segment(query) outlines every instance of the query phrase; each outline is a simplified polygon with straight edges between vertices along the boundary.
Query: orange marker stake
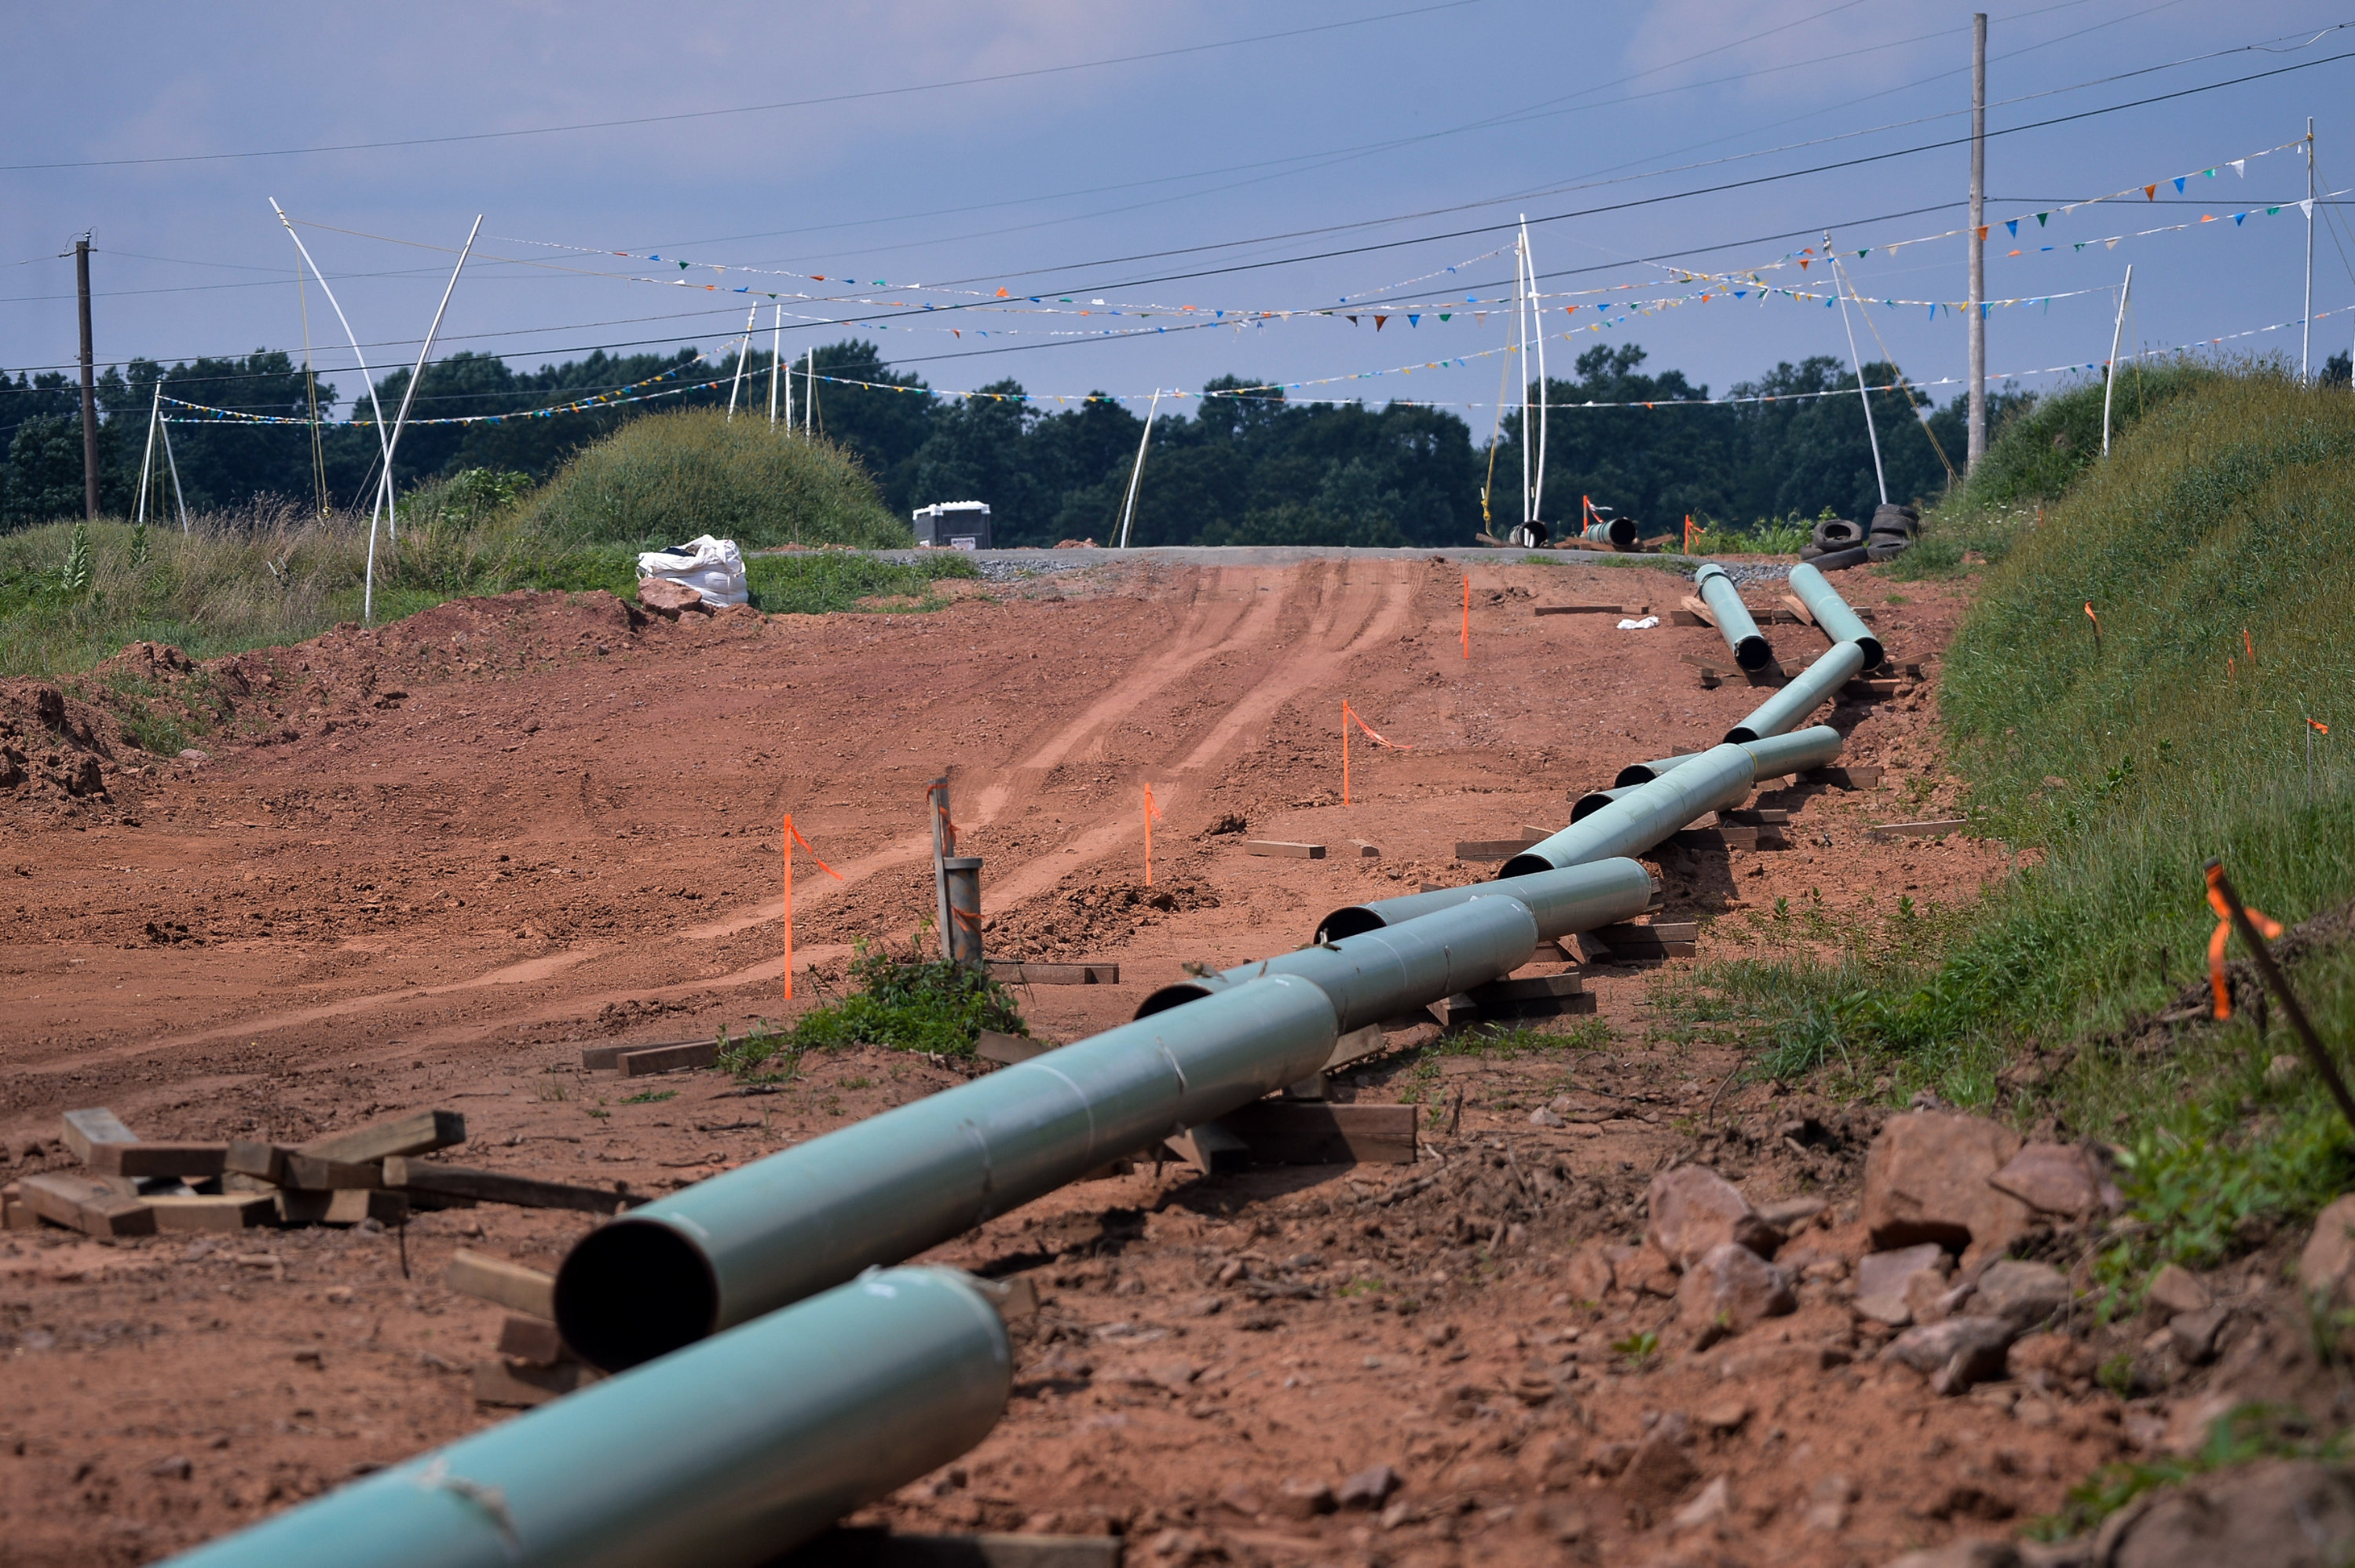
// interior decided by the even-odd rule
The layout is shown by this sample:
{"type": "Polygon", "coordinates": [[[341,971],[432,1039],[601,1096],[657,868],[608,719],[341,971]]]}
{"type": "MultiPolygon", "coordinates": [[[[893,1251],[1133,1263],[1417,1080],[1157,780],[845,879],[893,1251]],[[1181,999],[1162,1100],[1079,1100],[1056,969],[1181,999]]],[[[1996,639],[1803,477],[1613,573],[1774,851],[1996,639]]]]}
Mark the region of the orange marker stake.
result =
{"type": "Polygon", "coordinates": [[[2256,663],[2252,638],[2248,629],[2244,626],[2243,635],[2247,661],[2251,665],[2253,671],[2256,663]]]}
{"type": "Polygon", "coordinates": [[[1688,513],[1684,519],[1684,551],[1689,556],[1693,552],[1694,528],[1691,517],[1688,513]]]}
{"type": "Polygon", "coordinates": [[[1152,884],[1152,826],[1158,814],[1156,807],[1150,784],[1147,781],[1143,787],[1143,813],[1145,852],[1145,884],[1149,888],[1152,884]]]}
{"type": "Polygon", "coordinates": [[[1463,659],[1468,660],[1469,655],[1468,634],[1468,618],[1470,588],[1468,573],[1463,578],[1463,613],[1461,641],[1463,659]]]}
{"type": "MultiPolygon", "coordinates": [[[[2226,977],[2226,949],[2233,927],[2229,908],[2217,884],[2222,874],[2221,865],[2211,865],[2207,871],[2207,900],[2221,920],[2211,938],[2208,954],[2214,1018],[2220,1020],[2230,1019],[2232,1010],[2229,987],[2226,977]]],[[[2279,939],[2285,928],[2251,904],[2243,906],[2252,923],[2267,940],[2279,939]]]]}
{"type": "Polygon", "coordinates": [[[793,999],[793,848],[796,842],[811,853],[813,860],[826,872],[839,881],[845,879],[817,857],[815,850],[794,826],[791,813],[783,816],[783,955],[784,961],[783,997],[788,1003],[793,999]]]}
{"type": "Polygon", "coordinates": [[[2100,620],[2090,602],[2084,603],[2084,613],[2092,622],[2096,643],[2097,655],[2101,652],[2102,645],[2102,635],[2100,620]]]}
{"type": "Polygon", "coordinates": [[[1365,722],[1361,716],[1357,714],[1347,699],[1342,701],[1343,761],[1343,805],[1349,805],[1349,731],[1352,722],[1377,743],[1388,749],[1403,751],[1412,749],[1412,744],[1391,742],[1365,722]]]}

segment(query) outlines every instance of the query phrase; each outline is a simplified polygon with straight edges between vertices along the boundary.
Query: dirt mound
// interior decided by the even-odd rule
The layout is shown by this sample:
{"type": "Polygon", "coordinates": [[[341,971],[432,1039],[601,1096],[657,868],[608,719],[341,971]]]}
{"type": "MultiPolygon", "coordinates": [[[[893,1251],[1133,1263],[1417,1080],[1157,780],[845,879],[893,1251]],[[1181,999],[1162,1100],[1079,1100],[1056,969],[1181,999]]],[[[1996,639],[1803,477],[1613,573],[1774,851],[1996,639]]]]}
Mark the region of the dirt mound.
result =
{"type": "Polygon", "coordinates": [[[32,679],[0,680],[0,820],[100,818],[113,816],[116,804],[108,786],[119,772],[117,756],[133,749],[112,715],[48,683],[32,679]]]}

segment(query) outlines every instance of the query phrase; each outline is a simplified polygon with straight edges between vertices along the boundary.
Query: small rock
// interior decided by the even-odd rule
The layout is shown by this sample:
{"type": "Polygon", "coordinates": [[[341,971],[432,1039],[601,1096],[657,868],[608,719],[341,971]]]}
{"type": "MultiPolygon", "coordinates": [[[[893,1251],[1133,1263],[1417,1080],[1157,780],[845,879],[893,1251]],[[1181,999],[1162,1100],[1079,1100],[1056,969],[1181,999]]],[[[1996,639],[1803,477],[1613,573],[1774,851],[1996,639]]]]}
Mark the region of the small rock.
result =
{"type": "Polygon", "coordinates": [[[210,761],[210,754],[197,748],[184,748],[177,754],[179,760],[194,763],[199,763],[210,761]]]}
{"type": "Polygon", "coordinates": [[[1846,1527],[1849,1508],[1859,1495],[1856,1485],[1847,1476],[1833,1474],[1821,1479],[1812,1490],[1803,1521],[1808,1530],[1822,1532],[1838,1532],[1846,1527]]]}
{"type": "Polygon", "coordinates": [[[1343,1484],[1337,1495],[1338,1507],[1369,1509],[1378,1509],[1403,1483],[1393,1468],[1385,1464],[1372,1467],[1349,1477],[1343,1484]]]}
{"type": "Polygon", "coordinates": [[[2169,1264],[2158,1272],[2147,1287],[2147,1299],[2150,1306],[2167,1317],[2203,1311],[2213,1305],[2213,1296],[2197,1277],[2179,1264],[2169,1264]]]}
{"type": "Polygon", "coordinates": [[[2093,1353],[2077,1339],[2064,1333],[2030,1333],[2017,1340],[2007,1352],[2006,1366],[2010,1375],[2022,1381],[2041,1385],[2074,1381],[2091,1375],[2093,1353]]]}
{"type": "Polygon", "coordinates": [[[187,1456],[176,1455],[156,1461],[149,1466],[149,1473],[160,1478],[189,1479],[193,1472],[193,1463],[187,1456]]]}
{"type": "Polygon", "coordinates": [[[1913,1322],[1912,1296],[1916,1279],[1925,1276],[1942,1292],[1947,1280],[1945,1252],[1934,1243],[1922,1244],[1866,1254],[1857,1264],[1853,1308],[1858,1314],[1899,1328],[1913,1322]]]}
{"type": "Polygon", "coordinates": [[[1614,1258],[1614,1275],[1618,1288],[1638,1294],[1668,1298],[1675,1296],[1678,1288],[1678,1273],[1668,1258],[1654,1246],[1646,1245],[1627,1250],[1625,1256],[1614,1258]]]}
{"type": "Polygon", "coordinates": [[[1676,1435],[1657,1429],[1638,1445],[1619,1478],[1619,1486],[1627,1501],[1655,1513],[1673,1504],[1699,1477],[1699,1473],[1676,1435]]]}
{"type": "Polygon", "coordinates": [[[1689,1266],[1677,1296],[1678,1322],[1703,1346],[1726,1334],[1744,1331],[1766,1317],[1792,1313],[1797,1305],[1785,1273],[1742,1246],[1727,1242],[1712,1248],[1689,1266]]]}
{"type": "Polygon", "coordinates": [[[2149,1493],[2142,1502],[2112,1515],[2095,1539],[2092,1560],[2111,1568],[2209,1568],[2221,1563],[2266,1564],[2266,1568],[2325,1568],[2345,1563],[2355,1549],[2355,1474],[2312,1461],[2271,1459],[2221,1470],[2149,1493]]]}
{"type": "Polygon", "coordinates": [[[683,612],[706,610],[702,594],[692,587],[658,577],[649,577],[638,581],[635,598],[641,605],[674,620],[683,612]]]}
{"type": "Polygon", "coordinates": [[[1188,1315],[1198,1317],[1215,1316],[1222,1310],[1225,1304],[1224,1298],[1213,1292],[1192,1298],[1186,1308],[1188,1315]]]}
{"type": "Polygon", "coordinates": [[[1710,1527],[1732,1517],[1733,1509],[1729,1480],[1721,1475],[1710,1482],[1700,1494],[1676,1511],[1670,1520],[1670,1528],[1679,1531],[1710,1527]]]}
{"type": "Polygon", "coordinates": [[[1931,1376],[1940,1393],[1963,1393],[1975,1382],[2004,1376],[2006,1350],[2018,1336],[2015,1328],[2006,1319],[1966,1315],[1911,1329],[1897,1337],[1881,1353],[1882,1359],[1899,1362],[1931,1376]]]}
{"type": "Polygon", "coordinates": [[[1828,1205],[1821,1198],[1802,1196],[1772,1201],[1757,1209],[1758,1218],[1786,1238],[1823,1213],[1828,1205]]]}
{"type": "Polygon", "coordinates": [[[2273,1056],[2268,1062],[2264,1074],[2265,1082],[2277,1085],[2299,1075],[2307,1068],[2304,1059],[2294,1054],[2282,1053],[2273,1056]]]}
{"type": "Polygon", "coordinates": [[[2189,1365],[2203,1365],[2214,1358],[2217,1338],[2232,1315],[2229,1307],[2213,1306],[2204,1309],[2179,1314],[2170,1320],[2168,1330],[2173,1346],[2179,1358],[2189,1365]]]}
{"type": "Polygon", "coordinates": [[[1548,1107],[1541,1105],[1531,1112],[1528,1119],[1531,1125],[1551,1128],[1560,1128],[1567,1125],[1565,1119],[1548,1107]]]}
{"type": "Polygon", "coordinates": [[[1988,1179],[1991,1184],[2041,1211],[2072,1217],[2083,1215],[2103,1202],[2102,1184],[2083,1149],[2052,1143],[2028,1143],[1988,1179]]]}
{"type": "Polygon", "coordinates": [[[1274,1511],[1290,1518],[1305,1519],[1333,1512],[1337,1504],[1330,1484],[1320,1480],[1292,1478],[1283,1483],[1276,1495],[1274,1511]]]}
{"type": "Polygon", "coordinates": [[[1980,1276],[1971,1307],[1975,1314],[2006,1319],[2021,1333],[2038,1327],[2068,1306],[2073,1297],[2066,1277],[2050,1264],[2006,1259],[1990,1265],[1980,1276]]]}
{"type": "Polygon", "coordinates": [[[1740,1190],[1714,1171],[1700,1166],[1681,1166],[1654,1178],[1647,1192],[1648,1217],[1645,1241],[1680,1269],[1716,1247],[1731,1242],[1761,1255],[1771,1255],[1781,1238],[1760,1220],[1740,1190]]]}
{"type": "Polygon", "coordinates": [[[1234,1483],[1224,1488],[1216,1499],[1219,1505],[1245,1517],[1255,1517],[1264,1510],[1265,1504],[1256,1492],[1241,1483],[1234,1483]]]}
{"type": "Polygon", "coordinates": [[[2348,1305],[2350,1277],[2355,1277],[2355,1193],[2336,1200],[2318,1214],[2310,1237],[2300,1256],[2299,1285],[2307,1296],[2321,1296],[2326,1307],[2348,1305]]]}
{"type": "Polygon", "coordinates": [[[1743,1400],[1733,1398],[1701,1407],[1696,1418],[1701,1429],[1713,1435],[1721,1435],[1739,1430],[1750,1417],[1751,1406],[1743,1400]]]}
{"type": "Polygon", "coordinates": [[[1575,1303],[1601,1303],[1609,1294],[1614,1285],[1614,1271],[1610,1244],[1598,1241],[1589,1241],[1576,1249],[1563,1271],[1561,1284],[1575,1303]]]}
{"type": "Polygon", "coordinates": [[[1966,1268],[1986,1256],[1997,1255],[2029,1226],[2032,1212],[2021,1200],[1989,1184],[2022,1147],[2018,1135],[1991,1120],[1942,1111],[1923,1111],[1891,1117],[1867,1153],[1861,1215],[1877,1248],[1891,1249],[1928,1243],[1963,1251],[1966,1268]]]}

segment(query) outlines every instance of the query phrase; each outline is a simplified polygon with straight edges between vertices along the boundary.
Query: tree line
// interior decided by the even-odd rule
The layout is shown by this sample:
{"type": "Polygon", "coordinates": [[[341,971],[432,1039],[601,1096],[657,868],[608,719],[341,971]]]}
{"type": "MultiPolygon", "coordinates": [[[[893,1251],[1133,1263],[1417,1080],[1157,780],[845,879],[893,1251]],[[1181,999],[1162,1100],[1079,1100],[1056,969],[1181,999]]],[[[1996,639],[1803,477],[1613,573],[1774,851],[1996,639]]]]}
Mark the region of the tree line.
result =
{"type": "MultiPolygon", "coordinates": [[[[1155,421],[1131,538],[1137,544],[1283,543],[1450,546],[1519,522],[1523,428],[1519,412],[1487,413],[1483,432],[1454,411],[1402,404],[1304,403],[1229,375],[1155,421]]],[[[1795,515],[1868,517],[1880,494],[1855,376],[1828,356],[1782,363],[1719,400],[1675,369],[1648,373],[1644,348],[1597,344],[1529,396],[1551,406],[1545,441],[1544,516],[1559,533],[1577,522],[1582,495],[1667,532],[1689,516],[1727,527],[1795,515]]],[[[937,500],[987,501],[998,543],[1033,545],[1112,535],[1117,528],[1145,422],[1135,410],[1113,400],[1050,405],[1007,379],[969,398],[932,397],[922,378],[891,368],[871,344],[849,339],[815,350],[817,428],[859,458],[899,515],[937,500]]],[[[474,467],[547,477],[573,452],[649,410],[727,404],[736,358],[701,365],[691,348],[665,354],[604,355],[518,373],[497,357],[461,352],[429,366],[412,416],[513,415],[672,373],[686,389],[660,399],[491,424],[409,426],[395,459],[400,486],[474,467]]],[[[307,425],[174,424],[171,443],[191,509],[240,508],[261,497],[364,507],[375,485],[380,446],[374,429],[307,425]]],[[[191,402],[307,421],[313,396],[301,366],[282,350],[110,368],[98,384],[101,509],[131,510],[155,384],[191,402]]],[[[83,485],[78,383],[61,372],[0,378],[0,527],[21,527],[80,514],[83,485]]],[[[1937,409],[1918,390],[1871,393],[1882,470],[1892,500],[1934,500],[1963,461],[1963,398],[1937,409]]],[[[766,419],[770,356],[756,350],[745,362],[743,417],[766,419]]],[[[410,379],[403,367],[378,380],[375,396],[390,419],[410,379]]],[[[1990,428],[2031,403],[2033,395],[2008,389],[1991,395],[1990,428]]],[[[1894,365],[1864,366],[1872,385],[1899,382],[1894,365]]],[[[335,402],[335,385],[318,381],[318,407],[335,402]]]]}

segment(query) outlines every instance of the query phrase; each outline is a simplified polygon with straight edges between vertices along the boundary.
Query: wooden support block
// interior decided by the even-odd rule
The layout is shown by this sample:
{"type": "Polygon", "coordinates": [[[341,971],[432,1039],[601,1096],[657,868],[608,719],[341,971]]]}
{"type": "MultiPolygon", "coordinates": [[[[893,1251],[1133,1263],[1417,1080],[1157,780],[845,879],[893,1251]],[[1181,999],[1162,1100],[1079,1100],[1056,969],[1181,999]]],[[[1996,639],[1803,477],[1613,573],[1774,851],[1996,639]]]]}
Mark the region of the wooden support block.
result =
{"type": "Polygon", "coordinates": [[[1242,848],[1247,855],[1265,857],[1307,859],[1314,859],[1326,858],[1327,848],[1324,844],[1263,840],[1244,840],[1242,848]]]}
{"type": "Polygon", "coordinates": [[[1704,626],[1713,624],[1689,610],[1678,609],[1670,611],[1668,620],[1669,624],[1678,626],[1704,626]]]}
{"type": "Polygon", "coordinates": [[[1539,616],[1578,614],[1604,614],[1638,618],[1650,613],[1647,605],[1593,603],[1572,604],[1545,605],[1535,607],[1534,613],[1539,616]]]}
{"type": "MultiPolygon", "coordinates": [[[[582,1071],[618,1071],[620,1056],[637,1051],[670,1047],[705,1043],[698,1041],[677,1041],[660,1042],[639,1041],[634,1042],[610,1043],[583,1047],[581,1053],[582,1071]]],[[[709,1042],[716,1047],[716,1040],[709,1042]]]]}
{"type": "Polygon", "coordinates": [[[373,1164],[357,1164],[291,1151],[284,1157],[280,1186],[310,1192],[377,1189],[386,1185],[379,1168],[373,1164]]]}
{"type": "Polygon", "coordinates": [[[1116,985],[1120,983],[1119,965],[1115,963],[1039,963],[992,960],[987,963],[991,977],[1010,985],[1116,985]]]}
{"type": "Polygon", "coordinates": [[[617,1212],[631,1200],[617,1191],[467,1168],[435,1164],[406,1157],[390,1157],[383,1163],[384,1184],[407,1195],[461,1198],[530,1208],[568,1210],[608,1214],[617,1212]]]}
{"type": "Polygon", "coordinates": [[[554,1322],[536,1317],[514,1314],[504,1318],[496,1348],[500,1356],[535,1367],[552,1367],[570,1358],[554,1322]]]}
{"type": "Polygon", "coordinates": [[[417,1155],[464,1142],[466,1136],[464,1115],[453,1111],[427,1109],[309,1141],[301,1147],[301,1152],[316,1157],[351,1163],[377,1161],[392,1155],[417,1155]]]}
{"type": "Polygon", "coordinates": [[[159,1232],[234,1232],[264,1224],[275,1219],[275,1202],[269,1194],[235,1193],[151,1196],[142,1200],[153,1212],[159,1232]]]}
{"type": "Polygon", "coordinates": [[[1507,840],[1459,841],[1455,845],[1455,855],[1457,859],[1469,862],[1488,862],[1508,860],[1548,836],[1541,834],[1536,837],[1507,840]]]}
{"type": "Polygon", "coordinates": [[[1573,974],[1505,979],[1476,987],[1463,994],[1471,1005],[1477,1019],[1486,1021],[1502,1021],[1593,1013],[1597,1008],[1596,997],[1583,991],[1582,976],[1573,974]]]}
{"type": "Polygon", "coordinates": [[[1880,783],[1882,771],[1878,765],[1830,765],[1805,771],[1796,776],[1799,784],[1820,784],[1845,790],[1859,790],[1876,788],[1880,783]]]}
{"type": "Polygon", "coordinates": [[[1781,603],[1787,607],[1799,623],[1809,625],[1816,624],[1815,618],[1803,601],[1794,594],[1781,595],[1781,603]]]}
{"type": "Polygon", "coordinates": [[[1729,810],[1719,813],[1721,818],[1730,822],[1752,826],[1785,825],[1791,820],[1788,808],[1758,808],[1729,810]]]}
{"type": "Polygon", "coordinates": [[[1124,1558],[1122,1537],[981,1533],[966,1534],[895,1533],[887,1527],[838,1527],[775,1560],[775,1568],[1119,1568],[1124,1558]]]}
{"type": "Polygon", "coordinates": [[[88,1164],[92,1146],[102,1143],[126,1144],[138,1142],[136,1136],[107,1108],[68,1110],[61,1118],[63,1140],[78,1159],[88,1164]]]}
{"type": "Polygon", "coordinates": [[[497,1305],[513,1311],[553,1320],[553,1275],[537,1269],[461,1249],[453,1256],[445,1276],[446,1285],[453,1291],[497,1305]]]}
{"type": "Polygon", "coordinates": [[[1876,699],[1896,696],[1901,683],[1894,679],[1850,679],[1840,688],[1840,695],[1850,698],[1876,699]]]}
{"type": "Polygon", "coordinates": [[[1868,837],[1877,842],[1909,837],[1940,836],[1959,831],[1969,826],[1969,820],[1957,818],[1918,821],[1871,826],[1868,831],[1868,837]]]}
{"type": "Polygon", "coordinates": [[[1444,1029],[1452,1029],[1477,1020],[1478,1009],[1468,995],[1458,993],[1430,1005],[1430,1012],[1444,1029]]]}
{"type": "Polygon", "coordinates": [[[1681,612],[1697,619],[1699,624],[1714,628],[1719,626],[1717,617],[1705,602],[1694,596],[1687,595],[1678,600],[1681,612]]]}
{"type": "Polygon", "coordinates": [[[1352,858],[1365,859],[1379,859],[1382,856],[1380,847],[1365,840],[1353,839],[1345,841],[1343,858],[1352,858]]]}
{"type": "Polygon", "coordinates": [[[1645,924],[1620,923],[1600,927],[1589,933],[1610,946],[1656,945],[1671,942],[1692,942],[1697,940],[1698,922],[1660,922],[1645,924]]]}
{"type": "Polygon", "coordinates": [[[473,1372],[473,1395],[477,1403],[526,1408],[544,1404],[596,1380],[598,1374],[580,1362],[567,1361],[546,1369],[496,1360],[476,1363],[473,1372]]]}
{"type": "Polygon", "coordinates": [[[284,1147],[261,1141],[238,1139],[226,1145],[224,1163],[225,1187],[231,1186],[227,1178],[237,1177],[274,1187],[283,1182],[285,1157],[293,1151],[284,1147]]]}
{"type": "Polygon", "coordinates": [[[389,1226],[405,1221],[410,1209],[407,1199],[399,1193],[379,1189],[346,1189],[330,1190],[280,1190],[273,1198],[280,1221],[284,1224],[311,1224],[354,1225],[371,1219],[389,1226]]]}
{"type": "MultiPolygon", "coordinates": [[[[1283,1092],[1286,1099],[1321,1102],[1327,1097],[1328,1075],[1356,1062],[1385,1052],[1389,1047],[1383,1025],[1376,1022],[1338,1036],[1323,1067],[1309,1078],[1286,1087],[1283,1092]]],[[[1424,1021],[1419,1018],[1409,1022],[1424,1021]]]]}
{"type": "Polygon", "coordinates": [[[716,1067],[718,1061],[718,1042],[712,1041],[644,1048],[622,1053],[615,1059],[622,1076],[629,1078],[681,1070],[697,1070],[716,1067]]]}
{"type": "Polygon", "coordinates": [[[65,1172],[53,1172],[27,1177],[19,1184],[19,1199],[38,1218],[96,1236],[152,1235],[157,1229],[155,1213],[148,1206],[123,1189],[123,1179],[102,1179],[65,1172]]]}
{"type": "Polygon", "coordinates": [[[1297,1104],[1263,1099],[1223,1116],[1217,1125],[1246,1145],[1252,1162],[1263,1165],[1305,1165],[1365,1163],[1414,1163],[1417,1107],[1409,1105],[1297,1104]]]}
{"type": "Polygon", "coordinates": [[[19,1184],[13,1182],[0,1188],[0,1231],[37,1231],[40,1227],[40,1219],[24,1200],[19,1184]]]}
{"type": "Polygon", "coordinates": [[[224,1172],[228,1146],[223,1143],[93,1143],[85,1162],[93,1172],[135,1179],[177,1177],[215,1177],[224,1172]]]}
{"type": "Polygon", "coordinates": [[[1683,848],[1704,849],[1757,848],[1759,828],[1736,824],[1681,829],[1673,836],[1673,842],[1683,848]]]}
{"type": "Polygon", "coordinates": [[[1016,1036],[986,1029],[978,1031],[975,1052],[980,1059],[1004,1065],[1012,1065],[1033,1058],[1055,1048],[1050,1043],[1024,1036],[1016,1036]]]}
{"type": "Polygon", "coordinates": [[[1166,1147],[1206,1174],[1223,1174],[1252,1164],[1251,1147],[1233,1133],[1216,1122],[1192,1127],[1164,1141],[1166,1147]]]}
{"type": "Polygon", "coordinates": [[[1582,933],[1577,940],[1588,961],[1599,964],[1652,964],[1673,958],[1697,957],[1697,944],[1691,940],[1662,940],[1633,935],[1608,942],[1594,933],[1582,933]]]}

